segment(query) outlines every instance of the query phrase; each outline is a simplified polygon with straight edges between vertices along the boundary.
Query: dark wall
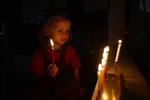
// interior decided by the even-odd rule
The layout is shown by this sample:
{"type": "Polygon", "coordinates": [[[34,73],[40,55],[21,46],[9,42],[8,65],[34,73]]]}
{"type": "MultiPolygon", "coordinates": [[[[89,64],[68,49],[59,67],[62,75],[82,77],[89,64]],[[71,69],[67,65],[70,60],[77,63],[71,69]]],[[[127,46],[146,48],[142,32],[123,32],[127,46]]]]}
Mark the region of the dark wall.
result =
{"type": "MultiPolygon", "coordinates": [[[[126,29],[129,33],[127,40],[127,42],[126,46],[128,50],[134,59],[137,64],[138,67],[139,65],[140,70],[143,74],[147,80],[148,82],[150,79],[149,80],[150,73],[149,75],[150,70],[149,65],[150,65],[149,58],[150,53],[149,44],[150,25],[150,13],[145,12],[145,10],[140,8],[141,7],[140,2],[140,0],[127,0],[126,19],[126,29]]],[[[144,7],[145,7],[145,5],[141,5],[144,7]]]]}
{"type": "MultiPolygon", "coordinates": [[[[73,24],[73,31],[76,31],[73,34],[74,39],[73,40],[75,43],[75,38],[80,38],[80,40],[84,40],[84,42],[90,42],[92,44],[96,45],[100,44],[104,39],[105,42],[105,37],[107,37],[107,10],[101,10],[88,12],[84,12],[84,1],[82,0],[78,0],[74,1],[64,0],[65,2],[64,3],[58,0],[59,1],[51,0],[52,1],[44,0],[37,0],[39,1],[33,0],[16,0],[12,1],[5,0],[1,1],[1,7],[0,11],[2,14],[2,16],[0,16],[0,21],[4,22],[4,23],[6,27],[7,41],[11,51],[14,52],[19,53],[30,53],[36,46],[37,40],[36,36],[38,32],[39,26],[39,25],[42,20],[46,15],[46,13],[50,13],[56,10],[60,10],[68,12],[69,16],[72,18],[73,24]]],[[[88,45],[90,44],[85,44],[88,45]]]]}

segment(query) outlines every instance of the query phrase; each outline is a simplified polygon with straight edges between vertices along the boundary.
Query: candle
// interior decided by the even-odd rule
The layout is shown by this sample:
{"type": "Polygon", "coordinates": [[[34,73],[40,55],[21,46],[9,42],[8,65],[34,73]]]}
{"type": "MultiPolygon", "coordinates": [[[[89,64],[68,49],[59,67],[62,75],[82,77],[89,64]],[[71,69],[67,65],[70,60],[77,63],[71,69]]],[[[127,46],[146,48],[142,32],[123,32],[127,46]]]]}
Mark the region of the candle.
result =
{"type": "Polygon", "coordinates": [[[116,55],[115,62],[118,62],[119,55],[121,47],[122,40],[118,40],[118,46],[116,55]]]}
{"type": "Polygon", "coordinates": [[[52,39],[50,39],[50,41],[52,52],[52,64],[54,64],[54,43],[52,39]]]}
{"type": "Polygon", "coordinates": [[[96,85],[94,91],[93,95],[91,100],[97,100],[97,96],[99,99],[99,96],[101,96],[102,89],[104,77],[105,72],[106,68],[106,66],[108,55],[109,48],[107,45],[104,49],[103,53],[103,57],[101,61],[101,64],[98,65],[98,69],[97,73],[98,77],[96,85]]]}
{"type": "Polygon", "coordinates": [[[105,68],[107,67],[103,66],[102,71],[101,75],[102,73],[101,78],[101,88],[104,80],[105,72],[105,68]]]}
{"type": "Polygon", "coordinates": [[[98,85],[98,93],[101,92],[102,87],[101,89],[102,81],[102,70],[103,72],[102,68],[102,64],[99,64],[98,67],[98,72],[97,70],[98,77],[98,81],[97,79],[98,85]]]}
{"type": "Polygon", "coordinates": [[[100,81],[101,77],[102,65],[100,64],[98,65],[98,69],[97,73],[98,77],[95,88],[93,93],[92,98],[91,100],[97,100],[97,96],[98,97],[101,95],[99,94],[101,91],[101,79],[100,81]]]}
{"type": "Polygon", "coordinates": [[[100,63],[98,66],[98,73],[97,71],[98,76],[98,80],[101,78],[102,66],[100,63]]]}

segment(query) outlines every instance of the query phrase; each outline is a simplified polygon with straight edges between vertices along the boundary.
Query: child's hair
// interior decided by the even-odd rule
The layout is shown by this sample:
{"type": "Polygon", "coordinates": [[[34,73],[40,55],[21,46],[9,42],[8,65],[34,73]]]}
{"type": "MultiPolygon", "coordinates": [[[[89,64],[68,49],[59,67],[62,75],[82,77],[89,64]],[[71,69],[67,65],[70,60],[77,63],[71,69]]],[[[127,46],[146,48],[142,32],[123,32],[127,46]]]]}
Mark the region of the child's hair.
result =
{"type": "Polygon", "coordinates": [[[69,19],[70,18],[65,15],[60,15],[62,14],[58,15],[55,15],[51,16],[47,19],[44,21],[43,22],[41,25],[41,28],[39,34],[40,43],[41,45],[46,44],[47,44],[49,40],[51,37],[50,35],[47,35],[49,27],[51,27],[52,24],[57,21],[61,20],[70,21],[71,23],[71,20],[69,19]]]}

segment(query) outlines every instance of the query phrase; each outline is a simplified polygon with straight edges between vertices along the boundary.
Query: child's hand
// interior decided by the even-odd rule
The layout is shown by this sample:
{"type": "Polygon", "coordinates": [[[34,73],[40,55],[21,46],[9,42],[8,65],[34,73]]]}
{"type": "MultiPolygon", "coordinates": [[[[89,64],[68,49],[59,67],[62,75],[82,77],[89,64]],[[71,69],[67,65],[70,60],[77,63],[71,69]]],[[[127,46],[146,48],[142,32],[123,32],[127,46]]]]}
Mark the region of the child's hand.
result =
{"type": "Polygon", "coordinates": [[[55,77],[57,75],[58,71],[58,66],[57,68],[56,64],[51,64],[49,65],[48,66],[48,75],[52,76],[50,77],[55,77]]]}

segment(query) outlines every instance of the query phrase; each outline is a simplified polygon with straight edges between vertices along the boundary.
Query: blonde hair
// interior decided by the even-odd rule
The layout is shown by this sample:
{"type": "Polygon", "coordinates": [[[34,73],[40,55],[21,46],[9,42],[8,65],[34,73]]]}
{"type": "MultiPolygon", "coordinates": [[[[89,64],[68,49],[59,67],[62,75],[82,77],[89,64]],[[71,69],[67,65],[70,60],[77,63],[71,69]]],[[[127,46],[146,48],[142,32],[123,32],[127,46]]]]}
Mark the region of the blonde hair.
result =
{"type": "Polygon", "coordinates": [[[70,22],[71,23],[70,19],[64,16],[58,15],[56,16],[55,16],[48,18],[48,20],[42,24],[41,29],[39,35],[40,41],[43,45],[44,42],[44,44],[48,42],[46,41],[50,40],[48,39],[52,37],[50,35],[46,35],[49,33],[49,28],[56,22],[61,20],[70,22]]]}
{"type": "Polygon", "coordinates": [[[48,20],[41,28],[42,33],[40,34],[47,34],[49,30],[48,30],[53,24],[54,23],[61,20],[68,21],[70,22],[71,21],[67,18],[63,16],[55,16],[48,19],[48,20]]]}

